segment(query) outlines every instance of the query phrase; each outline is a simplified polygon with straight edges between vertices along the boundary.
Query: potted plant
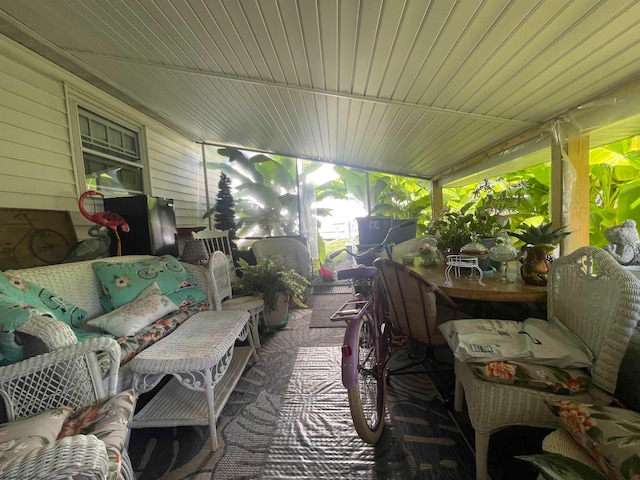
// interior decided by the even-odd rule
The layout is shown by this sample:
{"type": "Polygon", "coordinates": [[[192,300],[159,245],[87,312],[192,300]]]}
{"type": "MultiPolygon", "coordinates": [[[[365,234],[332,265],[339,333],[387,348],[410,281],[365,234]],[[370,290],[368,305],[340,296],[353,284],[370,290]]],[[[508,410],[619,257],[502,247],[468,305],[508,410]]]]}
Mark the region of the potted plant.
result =
{"type": "Polygon", "coordinates": [[[466,213],[471,204],[467,204],[458,211],[451,211],[447,205],[444,209],[439,219],[435,220],[428,226],[427,233],[437,238],[437,247],[445,256],[448,254],[458,254],[462,246],[470,241],[471,236],[473,232],[470,228],[470,224],[474,217],[474,214],[466,213]]]}
{"type": "Polygon", "coordinates": [[[564,230],[568,227],[564,226],[554,229],[552,223],[546,224],[543,223],[537,226],[529,226],[526,230],[519,232],[510,232],[509,235],[519,239],[524,243],[522,247],[523,258],[521,268],[521,274],[524,281],[529,284],[543,286],[547,284],[547,276],[549,271],[550,265],[553,260],[551,254],[562,239],[571,233],[564,230]]]}
{"type": "Polygon", "coordinates": [[[269,258],[264,258],[255,265],[250,265],[243,259],[239,259],[239,269],[242,275],[234,287],[240,295],[260,295],[265,301],[265,317],[268,328],[282,328],[288,321],[288,311],[290,301],[300,307],[307,307],[304,303],[304,294],[309,283],[305,278],[292,269],[288,267],[282,262],[269,258]]]}

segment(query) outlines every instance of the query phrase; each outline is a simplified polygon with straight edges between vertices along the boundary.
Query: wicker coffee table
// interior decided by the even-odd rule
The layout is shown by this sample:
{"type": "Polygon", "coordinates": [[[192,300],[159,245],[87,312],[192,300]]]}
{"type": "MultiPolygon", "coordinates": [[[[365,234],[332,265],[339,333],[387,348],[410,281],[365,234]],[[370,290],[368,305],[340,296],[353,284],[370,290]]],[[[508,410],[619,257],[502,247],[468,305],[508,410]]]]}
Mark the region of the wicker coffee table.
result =
{"type": "Polygon", "coordinates": [[[169,374],[174,377],[134,416],[132,428],[165,427],[184,425],[209,425],[211,437],[212,450],[217,450],[216,420],[243,372],[251,354],[257,360],[253,339],[250,333],[250,315],[245,311],[225,310],[202,312],[193,316],[168,336],[140,353],[129,363],[134,376],[133,385],[136,394],[144,393],[155,387],[164,376],[169,374]],[[233,347],[237,339],[248,339],[250,347],[233,347]]]}

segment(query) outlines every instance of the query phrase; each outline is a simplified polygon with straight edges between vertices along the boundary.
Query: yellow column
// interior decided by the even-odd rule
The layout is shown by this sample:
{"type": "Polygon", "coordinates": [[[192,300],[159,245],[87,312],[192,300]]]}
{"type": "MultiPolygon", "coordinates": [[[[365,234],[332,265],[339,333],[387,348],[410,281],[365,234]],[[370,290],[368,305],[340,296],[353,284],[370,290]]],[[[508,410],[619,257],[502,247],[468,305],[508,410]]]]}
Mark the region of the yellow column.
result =
{"type": "Polygon", "coordinates": [[[438,212],[440,212],[443,206],[443,199],[442,188],[438,180],[432,182],[431,202],[432,214],[432,220],[435,220],[438,212]]]}
{"type": "Polygon", "coordinates": [[[569,140],[567,148],[568,157],[573,171],[573,178],[565,179],[565,186],[567,181],[572,182],[568,188],[571,194],[566,212],[566,223],[572,233],[565,240],[564,244],[565,252],[569,253],[581,246],[589,245],[589,213],[590,208],[589,201],[590,186],[589,181],[589,136],[581,136],[569,140]]]}
{"type": "MultiPolygon", "coordinates": [[[[561,145],[556,141],[552,142],[552,168],[550,213],[555,229],[563,225],[568,225],[567,231],[573,232],[564,239],[560,246],[561,255],[569,253],[579,247],[589,245],[589,136],[577,136],[568,140],[566,145],[561,145]]],[[[556,135],[556,139],[562,135],[556,135]]]]}

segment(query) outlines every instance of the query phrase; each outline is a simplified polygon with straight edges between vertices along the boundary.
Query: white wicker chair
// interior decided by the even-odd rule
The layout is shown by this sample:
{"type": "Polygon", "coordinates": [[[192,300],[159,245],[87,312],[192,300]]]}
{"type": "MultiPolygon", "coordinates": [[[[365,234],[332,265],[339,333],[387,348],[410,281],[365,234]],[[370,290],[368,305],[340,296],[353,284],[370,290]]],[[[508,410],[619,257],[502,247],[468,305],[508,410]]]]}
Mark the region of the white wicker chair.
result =
{"type": "Polygon", "coordinates": [[[251,248],[258,262],[265,258],[277,258],[282,260],[290,267],[306,279],[309,279],[310,267],[311,260],[308,248],[301,242],[294,238],[281,237],[283,238],[267,238],[258,240],[253,243],[251,248]]]}
{"type": "Polygon", "coordinates": [[[233,297],[231,279],[226,255],[221,251],[214,251],[209,260],[208,269],[210,277],[210,284],[212,289],[210,303],[215,310],[240,310],[247,311],[251,318],[251,333],[254,343],[256,349],[260,348],[260,344],[258,327],[260,314],[264,311],[264,299],[254,296],[245,296],[233,297]]]}
{"type": "Polygon", "coordinates": [[[192,232],[192,238],[195,240],[202,240],[206,247],[209,257],[215,251],[221,251],[230,256],[232,253],[228,230],[221,231],[205,229],[198,232],[192,232]]]}
{"type": "Polygon", "coordinates": [[[578,402],[593,403],[608,402],[615,389],[620,365],[629,341],[640,316],[640,283],[605,251],[595,247],[582,247],[568,255],[553,261],[547,287],[548,295],[548,317],[555,317],[579,336],[582,341],[589,347],[596,359],[590,373],[592,385],[588,391],[568,396],[533,389],[484,381],[476,378],[467,364],[455,361],[456,387],[455,409],[461,412],[466,397],[470,421],[475,430],[476,470],[476,480],[488,479],[487,458],[490,435],[505,426],[518,425],[555,428],[559,425],[543,400],[571,399],[578,402]]]}
{"type": "MultiPolygon", "coordinates": [[[[53,408],[70,405],[78,409],[97,402],[115,394],[116,390],[120,355],[120,348],[113,338],[102,337],[77,343],[0,368],[0,392],[9,421],[31,416],[53,408]],[[108,391],[104,391],[102,374],[96,358],[96,352],[105,352],[109,359],[108,391]]],[[[81,475],[94,479],[105,479],[109,470],[109,462],[105,444],[94,435],[74,435],[54,442],[0,466],[0,478],[5,479],[53,480],[64,479],[81,475]]],[[[127,480],[135,478],[127,452],[122,450],[121,474],[119,478],[127,480]]]]}

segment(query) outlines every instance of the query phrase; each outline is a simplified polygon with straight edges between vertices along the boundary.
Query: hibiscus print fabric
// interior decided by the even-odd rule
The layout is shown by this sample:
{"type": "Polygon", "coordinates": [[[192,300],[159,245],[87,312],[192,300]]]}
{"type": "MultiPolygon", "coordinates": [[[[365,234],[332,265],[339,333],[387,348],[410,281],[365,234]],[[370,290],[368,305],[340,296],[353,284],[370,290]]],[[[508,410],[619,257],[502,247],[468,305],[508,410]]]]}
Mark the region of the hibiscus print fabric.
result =
{"type": "Polygon", "coordinates": [[[173,331],[189,317],[201,311],[205,311],[209,309],[209,305],[207,301],[182,307],[176,312],[158,320],[141,329],[131,336],[120,337],[115,340],[120,344],[121,352],[121,365],[132,359],[136,354],[155,343],[173,331]]]}
{"type": "Polygon", "coordinates": [[[599,406],[569,401],[546,402],[551,410],[558,418],[562,426],[571,434],[574,439],[588,451],[601,467],[612,479],[621,480],[640,480],[640,413],[620,408],[605,406],[599,406]]]}
{"type": "Polygon", "coordinates": [[[121,453],[128,437],[129,425],[133,417],[135,405],[135,397],[132,390],[126,390],[110,398],[86,407],[71,415],[63,425],[58,438],[81,434],[85,435],[92,434],[104,442],[107,448],[110,466],[108,478],[118,478],[122,458],[121,453]]]}
{"type": "Polygon", "coordinates": [[[36,415],[0,425],[0,465],[16,458],[27,454],[34,450],[54,442],[61,430],[63,423],[67,418],[72,410],[71,407],[62,407],[43,412],[36,415]]]}
{"type": "Polygon", "coordinates": [[[548,391],[560,394],[570,394],[582,391],[590,385],[589,375],[583,369],[565,369],[541,365],[515,362],[499,361],[481,363],[470,363],[469,365],[476,377],[488,381],[548,391]]]}

